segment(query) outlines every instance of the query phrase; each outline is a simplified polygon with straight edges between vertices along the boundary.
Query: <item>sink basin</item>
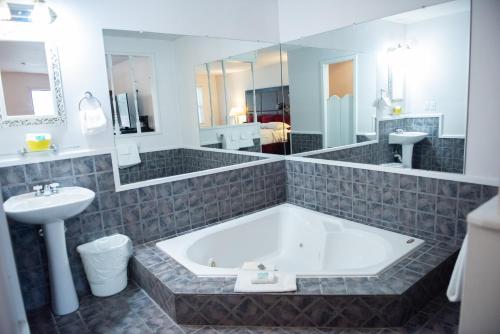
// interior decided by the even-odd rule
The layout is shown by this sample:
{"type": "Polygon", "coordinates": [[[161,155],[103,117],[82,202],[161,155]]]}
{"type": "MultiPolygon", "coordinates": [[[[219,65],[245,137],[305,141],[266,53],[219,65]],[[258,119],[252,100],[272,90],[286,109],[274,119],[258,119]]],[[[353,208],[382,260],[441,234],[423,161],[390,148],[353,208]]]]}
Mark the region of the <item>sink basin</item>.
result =
{"type": "Polygon", "coordinates": [[[412,168],[412,162],[413,148],[414,144],[424,139],[428,134],[424,132],[411,132],[413,131],[405,132],[407,131],[401,132],[393,132],[389,134],[389,144],[402,144],[402,162],[405,168],[412,168]]]}
{"type": "Polygon", "coordinates": [[[47,196],[34,196],[34,193],[27,193],[9,198],[4,204],[4,209],[7,215],[16,221],[31,224],[45,224],[60,220],[65,220],[80,213],[87,208],[89,204],[93,201],[95,194],[92,190],[80,187],[64,187],[59,189],[58,193],[47,196]]]}
{"type": "Polygon", "coordinates": [[[421,132],[403,132],[401,133],[395,132],[389,134],[389,144],[414,144],[424,139],[428,134],[429,133],[421,132]]]}
{"type": "Polygon", "coordinates": [[[7,215],[14,220],[22,223],[42,225],[42,229],[46,247],[48,263],[53,314],[60,315],[71,313],[78,309],[79,303],[70,268],[66,245],[64,220],[80,213],[90,205],[96,196],[92,190],[80,187],[62,187],[59,191],[48,196],[35,196],[34,192],[11,197],[4,204],[4,209],[7,215]]]}

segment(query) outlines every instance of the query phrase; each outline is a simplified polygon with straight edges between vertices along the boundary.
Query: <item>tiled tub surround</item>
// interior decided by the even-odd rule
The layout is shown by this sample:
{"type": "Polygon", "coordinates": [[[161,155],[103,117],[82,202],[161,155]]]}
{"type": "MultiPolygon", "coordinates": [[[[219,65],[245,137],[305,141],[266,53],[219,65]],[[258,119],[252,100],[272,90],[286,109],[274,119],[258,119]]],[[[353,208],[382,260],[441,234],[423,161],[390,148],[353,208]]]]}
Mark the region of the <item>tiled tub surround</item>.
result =
{"type": "Polygon", "coordinates": [[[415,176],[319,163],[289,160],[287,164],[287,201],[308,208],[385,229],[425,239],[425,244],[375,277],[338,277],[298,278],[298,292],[282,294],[237,294],[233,293],[235,278],[203,278],[194,275],[151,243],[136,247],[131,264],[132,277],[180,324],[215,325],[308,326],[361,327],[400,326],[434,296],[447,286],[457,251],[465,233],[465,216],[472,210],[496,194],[497,188],[492,186],[415,176]]]}
{"type": "Polygon", "coordinates": [[[471,211],[497,194],[499,188],[492,186],[387,172],[358,168],[338,166],[320,162],[306,162],[297,160],[287,160],[287,201],[291,203],[344,218],[428,240],[429,239],[440,241],[459,246],[465,235],[466,215],[471,211]]]}
{"type": "Polygon", "coordinates": [[[199,277],[194,275],[181,265],[150,243],[136,247],[130,265],[131,276],[177,323],[192,325],[261,326],[316,327],[391,327],[404,325],[412,314],[416,313],[430,300],[444,289],[447,284],[455,259],[454,253],[457,247],[434,241],[429,241],[376,277],[346,277],[298,278],[298,291],[293,293],[268,293],[264,294],[234,293],[235,277],[199,277]]]}
{"type": "Polygon", "coordinates": [[[293,132],[293,129],[290,135],[291,144],[292,150],[292,154],[296,154],[310,151],[319,150],[323,148],[323,141],[322,134],[303,133],[297,132],[293,132]]]}
{"type": "MultiPolygon", "coordinates": [[[[79,255],[74,251],[77,245],[114,233],[123,233],[131,237],[135,244],[175,235],[280,203],[285,202],[285,161],[264,163],[250,167],[243,168],[131,190],[115,192],[115,188],[110,154],[109,154],[0,168],[0,178],[4,200],[14,195],[31,191],[33,185],[59,181],[62,186],[77,185],[96,191],[96,199],[82,214],[66,221],[66,239],[71,268],[77,290],[80,295],[87,294],[89,290],[79,255]]],[[[44,241],[38,234],[39,227],[10,221],[9,226],[25,305],[28,310],[49,303],[48,272],[44,241]]]]}
{"type": "Polygon", "coordinates": [[[126,184],[187,173],[254,161],[261,159],[263,157],[248,155],[243,155],[226,152],[220,152],[208,150],[200,150],[184,148],[178,148],[174,149],[164,150],[142,153],[140,153],[141,163],[137,165],[126,168],[120,168],[119,171],[121,184],[126,184]]]}
{"type": "Polygon", "coordinates": [[[345,148],[335,149],[323,152],[316,152],[309,155],[303,155],[303,157],[331,160],[345,161],[372,164],[379,164],[391,162],[395,162],[394,152],[401,154],[401,145],[393,145],[388,142],[389,133],[393,132],[397,129],[402,129],[406,131],[420,131],[429,133],[428,137],[422,141],[414,145],[412,168],[419,169],[457,173],[463,173],[465,140],[460,138],[447,138],[439,137],[439,117],[424,117],[420,118],[406,118],[387,120],[382,120],[379,124],[379,141],[377,143],[345,148]]]}

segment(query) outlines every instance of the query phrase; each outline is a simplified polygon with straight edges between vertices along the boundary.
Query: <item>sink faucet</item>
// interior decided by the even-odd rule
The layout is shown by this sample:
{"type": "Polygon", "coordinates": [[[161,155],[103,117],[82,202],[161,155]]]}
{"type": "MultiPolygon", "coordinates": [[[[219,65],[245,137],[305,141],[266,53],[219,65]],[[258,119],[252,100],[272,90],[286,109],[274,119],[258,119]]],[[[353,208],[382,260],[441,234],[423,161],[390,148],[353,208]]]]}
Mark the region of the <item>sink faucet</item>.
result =
{"type": "Polygon", "coordinates": [[[396,129],[395,132],[399,134],[403,134],[404,132],[404,130],[400,128],[396,129]]]}
{"type": "Polygon", "coordinates": [[[32,188],[35,192],[34,196],[49,196],[53,194],[55,194],[59,192],[58,186],[59,188],[60,184],[58,183],[52,183],[44,186],[40,185],[36,185],[32,188]]]}

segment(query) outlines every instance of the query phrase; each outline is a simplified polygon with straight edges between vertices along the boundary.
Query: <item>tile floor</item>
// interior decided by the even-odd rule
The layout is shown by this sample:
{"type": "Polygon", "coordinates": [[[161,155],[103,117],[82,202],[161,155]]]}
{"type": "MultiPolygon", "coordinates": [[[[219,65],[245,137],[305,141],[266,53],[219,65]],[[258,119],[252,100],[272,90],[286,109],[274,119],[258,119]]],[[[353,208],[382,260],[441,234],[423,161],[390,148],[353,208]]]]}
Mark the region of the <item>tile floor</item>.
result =
{"type": "Polygon", "coordinates": [[[32,333],[54,333],[58,334],[75,333],[79,334],[90,333],[123,334],[132,333],[143,334],[164,333],[197,334],[208,333],[212,334],[225,333],[231,334],[300,333],[330,334],[337,333],[457,333],[459,314],[459,305],[448,303],[444,296],[438,296],[416,315],[412,317],[404,328],[355,329],[321,328],[279,328],[257,327],[207,327],[178,325],[164,313],[154,301],[132,281],[127,288],[117,295],[105,298],[98,298],[91,296],[81,298],[81,305],[79,311],[63,316],[54,316],[47,307],[28,313],[28,318],[32,333]]]}

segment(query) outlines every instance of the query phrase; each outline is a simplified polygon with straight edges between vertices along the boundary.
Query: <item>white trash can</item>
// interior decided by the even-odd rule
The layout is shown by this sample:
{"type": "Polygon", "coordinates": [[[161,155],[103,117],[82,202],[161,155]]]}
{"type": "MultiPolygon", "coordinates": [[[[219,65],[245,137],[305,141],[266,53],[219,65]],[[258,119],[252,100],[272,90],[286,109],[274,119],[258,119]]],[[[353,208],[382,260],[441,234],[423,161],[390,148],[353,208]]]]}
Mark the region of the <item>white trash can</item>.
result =
{"type": "Polygon", "coordinates": [[[123,290],[127,285],[127,267],[128,261],[132,254],[132,244],[129,237],[121,234],[117,234],[110,236],[101,238],[85,244],[79,245],[77,250],[81,257],[86,275],[90,285],[92,294],[101,297],[109,296],[117,293],[123,290]]]}

